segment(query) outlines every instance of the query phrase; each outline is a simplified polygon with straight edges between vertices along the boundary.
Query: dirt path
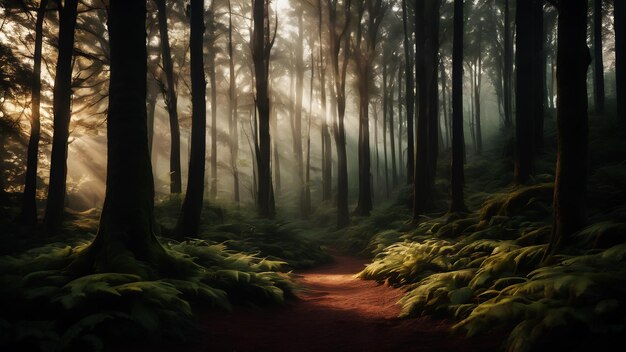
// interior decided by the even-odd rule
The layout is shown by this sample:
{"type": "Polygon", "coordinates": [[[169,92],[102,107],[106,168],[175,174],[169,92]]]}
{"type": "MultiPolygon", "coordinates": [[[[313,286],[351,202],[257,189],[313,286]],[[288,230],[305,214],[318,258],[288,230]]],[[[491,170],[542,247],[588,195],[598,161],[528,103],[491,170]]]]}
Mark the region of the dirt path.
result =
{"type": "Polygon", "coordinates": [[[358,280],[353,276],[364,267],[366,261],[335,254],[335,263],[299,273],[299,281],[306,289],[298,294],[301,299],[279,308],[258,310],[240,309],[232,313],[212,314],[202,322],[206,332],[198,351],[407,351],[494,351],[500,344],[499,339],[489,335],[470,340],[450,335],[448,323],[422,319],[397,319],[400,309],[395,303],[402,296],[402,291],[368,281],[358,280]]]}

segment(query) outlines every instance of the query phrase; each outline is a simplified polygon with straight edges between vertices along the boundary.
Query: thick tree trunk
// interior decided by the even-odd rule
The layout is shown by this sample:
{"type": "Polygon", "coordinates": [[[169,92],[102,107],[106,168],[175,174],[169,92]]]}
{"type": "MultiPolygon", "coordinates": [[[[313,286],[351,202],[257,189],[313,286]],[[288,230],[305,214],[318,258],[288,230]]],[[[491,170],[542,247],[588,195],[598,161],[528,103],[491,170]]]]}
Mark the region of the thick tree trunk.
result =
{"type": "Polygon", "coordinates": [[[77,16],[78,0],[66,0],[63,6],[59,5],[59,30],[57,68],[54,85],[53,98],[54,128],[53,140],[51,156],[50,177],[44,223],[48,234],[54,234],[58,231],[63,219],[66,193],[67,159],[72,92],[71,86],[72,80],[72,61],[74,42],[74,33],[77,16]]]}
{"type": "Polygon", "coordinates": [[[170,192],[175,194],[182,193],[180,149],[180,133],[177,108],[177,96],[176,83],[174,78],[172,58],[170,49],[167,20],[166,0],[155,0],[158,11],[158,17],[160,36],[163,64],[166,80],[166,106],[168,111],[171,137],[170,152],[170,192]]]}
{"type": "Polygon", "coordinates": [[[557,122],[558,144],[554,197],[554,219],[552,237],[547,253],[547,258],[571,243],[571,236],[586,224],[586,191],[588,168],[588,137],[587,88],[586,81],[588,67],[591,61],[586,39],[587,20],[587,0],[569,0],[560,2],[558,27],[557,88],[557,122]]]}
{"type": "Polygon", "coordinates": [[[415,165],[414,167],[415,157],[414,124],[415,116],[415,104],[413,62],[411,53],[412,45],[410,38],[412,32],[408,30],[408,12],[406,0],[402,0],[403,23],[404,39],[403,43],[405,58],[405,79],[406,87],[405,91],[407,130],[407,184],[412,184],[414,177],[415,165]]]}
{"type": "Polygon", "coordinates": [[[626,123],[626,4],[620,0],[614,0],[615,42],[616,64],[616,90],[617,112],[618,121],[622,123],[626,123]]]}
{"type": "Polygon", "coordinates": [[[257,201],[259,214],[261,217],[274,218],[275,212],[271,166],[270,162],[271,156],[271,143],[269,123],[270,115],[269,88],[268,90],[269,76],[269,63],[271,48],[274,42],[269,40],[270,35],[269,31],[268,8],[267,0],[254,0],[253,7],[253,38],[252,49],[255,75],[256,93],[256,105],[258,113],[258,147],[256,151],[256,157],[258,168],[257,201]]]}
{"type": "MultiPolygon", "coordinates": [[[[180,216],[176,228],[178,237],[188,236],[197,237],[200,223],[200,217],[203,203],[206,149],[206,85],[203,52],[203,36],[205,28],[204,19],[204,0],[191,0],[190,11],[190,59],[192,92],[192,118],[191,145],[187,189],[180,216]]],[[[212,176],[212,186],[215,180],[212,176]]],[[[215,90],[214,84],[211,89],[215,90]]],[[[212,110],[216,109],[214,104],[212,110]]]]}
{"type": "MultiPolygon", "coordinates": [[[[217,198],[217,183],[218,179],[217,156],[217,96],[216,71],[215,52],[215,46],[214,41],[218,34],[217,32],[215,14],[215,1],[211,1],[208,20],[209,24],[209,37],[210,35],[212,45],[207,49],[211,51],[207,54],[208,62],[209,74],[211,89],[211,157],[210,190],[210,196],[213,201],[217,198]]],[[[204,71],[202,74],[202,78],[204,81],[204,71]]],[[[203,103],[206,107],[206,102],[203,103]]],[[[194,78],[192,73],[192,79],[194,78]]]]}
{"type": "Polygon", "coordinates": [[[27,156],[27,162],[24,193],[23,192],[22,207],[20,213],[17,218],[18,223],[25,225],[35,225],[37,221],[36,188],[37,190],[37,173],[39,153],[40,129],[40,112],[41,90],[41,73],[43,30],[43,26],[48,0],[41,0],[38,8],[35,29],[35,46],[33,60],[33,73],[31,89],[31,125],[27,156]]]}
{"type": "Polygon", "coordinates": [[[533,58],[533,19],[534,15],[533,10],[534,1],[522,1],[517,4],[516,21],[516,65],[517,69],[516,90],[516,138],[514,179],[517,184],[524,184],[528,182],[534,172],[535,141],[534,132],[535,112],[534,108],[535,98],[534,90],[536,86],[532,80],[538,78],[534,75],[533,58]]]}
{"type": "Polygon", "coordinates": [[[594,0],[593,29],[594,42],[593,40],[594,53],[593,57],[594,63],[594,103],[595,111],[598,115],[604,113],[605,97],[604,69],[603,58],[602,22],[602,10],[603,0],[594,0]]]}
{"type": "Polygon", "coordinates": [[[146,4],[142,2],[110,0],[108,25],[110,42],[110,74],[109,103],[107,127],[108,153],[106,195],[97,236],[91,245],[81,252],[70,268],[80,274],[95,272],[118,272],[138,274],[145,279],[155,279],[161,273],[171,269],[167,262],[167,255],[153,234],[153,207],[154,187],[147,141],[146,86],[146,34],[145,30],[146,4]]]}
{"type": "Polygon", "coordinates": [[[450,212],[461,212],[466,210],[463,193],[464,183],[464,148],[463,125],[463,89],[462,85],[463,73],[463,28],[464,24],[463,5],[463,0],[454,0],[454,18],[452,84],[452,106],[453,110],[452,121],[452,150],[451,173],[451,189],[452,199],[450,212]]]}

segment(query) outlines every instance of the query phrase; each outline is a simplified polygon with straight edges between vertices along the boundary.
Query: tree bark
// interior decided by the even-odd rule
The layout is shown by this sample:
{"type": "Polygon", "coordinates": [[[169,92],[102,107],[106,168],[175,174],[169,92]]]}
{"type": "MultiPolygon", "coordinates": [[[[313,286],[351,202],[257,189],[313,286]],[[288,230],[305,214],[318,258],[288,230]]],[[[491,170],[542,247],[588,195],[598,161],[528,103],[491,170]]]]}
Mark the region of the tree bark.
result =
{"type": "Polygon", "coordinates": [[[26,225],[35,225],[37,222],[37,209],[36,200],[38,160],[39,156],[40,126],[41,79],[42,46],[43,38],[43,24],[47,7],[48,0],[41,0],[38,8],[35,29],[35,46],[33,60],[33,73],[31,89],[31,125],[27,156],[27,162],[25,182],[21,211],[16,220],[21,224],[26,225]]]}
{"type": "Polygon", "coordinates": [[[72,63],[78,0],[67,0],[62,7],[59,3],[59,31],[57,67],[54,85],[53,98],[54,128],[53,141],[51,157],[50,177],[44,222],[48,235],[57,233],[62,222],[65,205],[67,166],[67,157],[72,95],[72,63]]]}
{"type": "Polygon", "coordinates": [[[154,186],[147,140],[146,87],[146,33],[145,28],[146,2],[110,0],[108,25],[110,42],[110,71],[109,106],[107,120],[107,134],[108,148],[106,194],[97,236],[89,247],[82,251],[69,268],[80,274],[94,272],[119,272],[136,274],[145,279],[155,279],[163,272],[171,270],[170,265],[166,263],[168,256],[155,237],[153,231],[153,208],[154,186]]]}
{"type": "Polygon", "coordinates": [[[177,94],[176,83],[174,78],[172,58],[170,49],[167,20],[166,0],[155,0],[158,11],[158,17],[160,36],[163,64],[166,80],[166,106],[168,111],[171,137],[170,152],[170,192],[174,194],[178,194],[182,192],[180,149],[180,133],[177,108],[177,94]]]}
{"type": "Polygon", "coordinates": [[[544,12],[543,8],[544,0],[532,0],[532,22],[533,52],[532,56],[533,64],[533,115],[534,153],[533,157],[536,157],[542,151],[544,142],[544,116],[546,81],[546,66],[544,44],[545,39],[544,30],[544,12]]]}
{"type": "Polygon", "coordinates": [[[233,175],[233,199],[236,204],[239,204],[240,200],[239,181],[239,174],[237,162],[239,146],[238,129],[238,117],[235,69],[234,64],[234,58],[232,32],[233,31],[232,18],[232,9],[230,0],[228,2],[229,16],[228,39],[229,71],[229,98],[228,102],[229,108],[229,130],[230,138],[229,142],[230,146],[230,159],[233,175]]]}
{"type": "Polygon", "coordinates": [[[511,34],[510,5],[509,4],[510,0],[505,0],[504,19],[504,70],[503,74],[504,86],[504,127],[507,132],[513,127],[512,110],[512,87],[513,57],[513,46],[511,34]]]}
{"type": "Polygon", "coordinates": [[[269,63],[271,50],[273,43],[273,39],[270,39],[269,26],[268,0],[254,0],[253,7],[253,35],[252,52],[255,75],[256,96],[255,97],[258,114],[258,147],[256,151],[256,157],[258,168],[257,201],[259,216],[267,218],[273,218],[275,214],[275,210],[270,159],[271,157],[271,143],[269,123],[270,115],[270,107],[268,83],[269,83],[269,63]]]}
{"type": "Polygon", "coordinates": [[[463,24],[464,20],[463,9],[463,0],[454,0],[454,17],[452,81],[452,106],[453,110],[452,121],[452,150],[451,173],[451,186],[452,200],[450,208],[450,212],[462,212],[466,210],[463,193],[464,183],[464,148],[463,125],[463,89],[462,85],[463,73],[463,24]]]}
{"type": "Polygon", "coordinates": [[[594,103],[595,111],[598,115],[604,113],[605,97],[604,69],[603,58],[602,22],[602,10],[603,0],[594,0],[593,28],[594,44],[594,54],[593,58],[594,62],[594,103]]]}
{"type": "MultiPolygon", "coordinates": [[[[187,189],[180,216],[176,228],[178,237],[188,236],[197,237],[200,223],[200,219],[203,202],[206,149],[206,84],[204,67],[203,36],[205,30],[204,15],[204,0],[191,0],[190,7],[190,59],[192,92],[192,118],[191,145],[187,189]]],[[[215,177],[212,177],[212,185],[215,177]]],[[[216,109],[214,104],[212,110],[216,109]]],[[[213,84],[212,89],[216,90],[213,84]]]]}
{"type": "Polygon", "coordinates": [[[300,5],[298,12],[298,39],[296,44],[295,53],[296,85],[295,113],[292,125],[294,129],[293,133],[293,151],[295,162],[296,172],[295,172],[299,196],[299,201],[300,215],[306,218],[305,201],[304,168],[302,134],[302,115],[304,87],[304,42],[303,5],[300,5]]]}
{"type": "Polygon", "coordinates": [[[626,5],[624,1],[614,0],[615,41],[616,63],[616,90],[617,112],[618,121],[622,123],[626,123],[626,22],[626,5]]]}
{"type": "Polygon", "coordinates": [[[482,71],[482,24],[479,29],[477,42],[478,40],[477,62],[476,64],[474,93],[475,105],[475,120],[476,142],[476,155],[482,155],[483,144],[482,141],[481,116],[481,103],[480,99],[481,95],[482,71]]]}
{"type": "MultiPolygon", "coordinates": [[[[214,201],[217,197],[217,182],[218,180],[217,155],[217,93],[216,74],[215,51],[216,46],[215,42],[218,35],[216,25],[217,27],[215,16],[215,1],[211,1],[208,18],[210,43],[209,52],[207,56],[211,89],[211,162],[210,185],[210,196],[214,201]]],[[[202,72],[202,78],[204,81],[204,72],[202,72]]],[[[206,106],[206,102],[204,102],[204,106],[206,106]]],[[[205,126],[204,130],[206,130],[206,122],[205,126]]],[[[197,74],[201,74],[199,71],[197,74]]],[[[192,79],[194,78],[192,73],[192,79]]],[[[202,23],[204,26],[204,21],[202,23]]]]}
{"type": "Polygon", "coordinates": [[[322,186],[323,184],[322,197],[322,201],[330,201],[332,197],[332,156],[331,135],[329,129],[329,118],[327,110],[326,91],[326,67],[324,62],[323,37],[322,25],[323,23],[323,17],[322,0],[318,0],[318,19],[319,45],[319,70],[320,92],[321,109],[324,114],[322,118],[321,128],[322,148],[322,186]]]}
{"type": "Polygon", "coordinates": [[[402,9],[403,23],[404,39],[403,43],[405,60],[405,81],[406,85],[405,94],[406,107],[407,133],[407,184],[412,184],[413,182],[415,167],[414,165],[415,157],[414,126],[415,112],[414,79],[412,54],[411,56],[411,48],[412,48],[410,39],[411,33],[408,29],[408,12],[406,0],[402,0],[402,9]]]}
{"type": "Polygon", "coordinates": [[[586,190],[588,170],[588,135],[587,72],[591,59],[587,45],[587,0],[569,0],[559,2],[557,72],[557,127],[558,145],[554,197],[554,217],[552,237],[547,253],[546,259],[571,243],[572,235],[586,224],[586,190]]]}

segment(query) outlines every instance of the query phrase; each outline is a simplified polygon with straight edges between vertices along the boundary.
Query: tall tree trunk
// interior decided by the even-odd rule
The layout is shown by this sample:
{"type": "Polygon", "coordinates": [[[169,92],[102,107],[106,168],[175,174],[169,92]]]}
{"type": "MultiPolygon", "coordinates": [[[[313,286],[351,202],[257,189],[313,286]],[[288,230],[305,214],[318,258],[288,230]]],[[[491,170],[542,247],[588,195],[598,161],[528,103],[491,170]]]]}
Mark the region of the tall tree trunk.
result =
{"type": "Polygon", "coordinates": [[[182,193],[180,149],[180,133],[177,108],[177,94],[176,83],[174,78],[172,58],[170,49],[167,20],[166,0],[155,0],[158,11],[158,17],[160,36],[163,64],[166,80],[166,106],[168,111],[171,137],[170,152],[170,192],[175,194],[182,193]]]}
{"type": "Polygon", "coordinates": [[[544,127],[544,112],[546,72],[546,68],[544,44],[545,39],[544,32],[544,13],[543,8],[544,0],[532,0],[532,21],[533,51],[532,56],[533,64],[533,113],[534,119],[533,123],[534,147],[535,157],[540,153],[543,147],[543,143],[544,135],[543,131],[544,127]]]}
{"type": "MultiPolygon", "coordinates": [[[[374,104],[372,108],[374,115],[374,139],[376,159],[376,180],[374,189],[379,189],[381,182],[380,183],[381,178],[380,173],[380,152],[378,135],[379,133],[379,124],[378,107],[374,104]]],[[[375,192],[375,195],[379,195],[381,192],[375,192]]]]}
{"type": "MultiPolygon", "coordinates": [[[[215,51],[215,43],[217,35],[217,32],[215,16],[215,1],[211,1],[208,18],[209,28],[209,34],[211,46],[207,57],[208,61],[209,74],[211,89],[211,162],[210,185],[210,195],[211,199],[215,200],[217,196],[217,181],[218,179],[217,156],[217,93],[216,74],[215,51]]],[[[204,80],[204,72],[202,77],[204,80]]]]}
{"type": "Polygon", "coordinates": [[[279,145],[279,133],[277,119],[278,121],[278,115],[277,110],[275,106],[275,100],[272,100],[271,115],[270,119],[271,127],[271,132],[274,137],[272,141],[273,148],[273,156],[274,186],[275,190],[274,192],[277,199],[280,196],[281,190],[281,177],[279,145]]]}
{"type": "Polygon", "coordinates": [[[305,174],[305,202],[304,207],[306,218],[310,214],[311,210],[311,200],[310,177],[310,170],[311,148],[311,125],[313,117],[313,111],[312,107],[313,97],[314,84],[315,72],[315,68],[314,55],[312,50],[311,52],[311,71],[310,84],[309,107],[309,111],[307,125],[307,142],[306,151],[305,174]]]}
{"type": "Polygon", "coordinates": [[[238,164],[237,166],[239,145],[238,119],[237,96],[235,71],[232,32],[233,32],[232,17],[232,9],[230,0],[228,2],[229,16],[228,39],[229,71],[229,98],[228,102],[229,108],[229,131],[230,137],[229,141],[230,145],[230,159],[233,175],[233,199],[236,204],[240,203],[239,177],[238,164]]]}
{"type": "Polygon", "coordinates": [[[430,198],[432,199],[436,174],[439,151],[439,127],[440,123],[439,116],[439,86],[438,82],[439,52],[439,34],[440,12],[441,0],[432,0],[426,3],[426,11],[428,18],[426,25],[428,41],[427,42],[428,57],[426,59],[427,76],[429,88],[427,97],[428,101],[428,161],[429,173],[428,177],[430,198]]]}
{"type": "Polygon", "coordinates": [[[74,34],[77,16],[78,0],[67,0],[62,7],[59,3],[59,30],[57,68],[54,85],[53,98],[54,128],[53,141],[51,157],[50,178],[44,223],[48,234],[54,234],[58,231],[63,219],[63,215],[65,204],[66,190],[67,160],[69,129],[71,115],[72,83],[72,61],[74,42],[74,34]]]}
{"type": "Polygon", "coordinates": [[[384,165],[385,185],[385,189],[386,197],[388,200],[390,195],[389,184],[389,175],[388,160],[387,143],[387,139],[388,103],[387,74],[387,65],[383,63],[383,133],[384,165]]]}
{"type": "Polygon", "coordinates": [[[402,92],[403,75],[404,71],[401,65],[399,63],[398,68],[398,123],[398,157],[399,177],[402,178],[403,176],[404,168],[403,147],[403,143],[402,139],[403,135],[403,125],[402,92]]]}
{"type": "MultiPolygon", "coordinates": [[[[188,236],[197,237],[200,223],[200,219],[203,202],[206,148],[206,86],[203,51],[203,35],[205,30],[204,17],[204,0],[191,0],[190,7],[190,59],[192,92],[192,118],[191,145],[187,189],[180,216],[176,228],[178,237],[188,236]]],[[[211,89],[216,90],[213,84],[211,89]]],[[[212,110],[216,109],[214,104],[212,110]]],[[[213,56],[209,52],[209,57],[213,56]]]]}
{"type": "Polygon", "coordinates": [[[445,139],[446,143],[444,144],[447,149],[450,145],[451,141],[450,133],[451,135],[448,109],[447,84],[446,85],[447,80],[447,76],[445,72],[445,67],[443,59],[440,58],[439,62],[440,62],[440,77],[442,89],[442,104],[444,120],[445,130],[445,139]]]}
{"type": "Polygon", "coordinates": [[[547,253],[547,258],[571,243],[571,236],[586,224],[586,191],[588,167],[588,140],[587,70],[591,60],[587,43],[587,0],[569,0],[559,2],[557,71],[557,125],[558,145],[554,197],[554,219],[552,237],[547,253]]]}
{"type": "Polygon", "coordinates": [[[510,7],[509,4],[511,0],[505,0],[504,19],[504,70],[503,74],[504,88],[504,126],[506,131],[510,131],[513,125],[512,110],[512,83],[513,61],[513,46],[511,32],[510,7]]]}
{"type": "Polygon", "coordinates": [[[605,97],[604,69],[603,58],[602,22],[602,10],[603,0],[594,0],[593,29],[593,34],[594,38],[593,42],[594,52],[593,58],[594,62],[594,103],[595,111],[598,115],[604,113],[605,97]]]}
{"type": "Polygon", "coordinates": [[[398,184],[398,177],[396,159],[397,159],[396,150],[395,132],[394,111],[394,93],[393,78],[389,82],[389,103],[388,101],[389,115],[388,121],[389,123],[389,131],[391,159],[392,175],[392,188],[396,188],[398,184]]]}
{"type": "Polygon", "coordinates": [[[535,119],[534,102],[534,90],[535,86],[533,80],[537,78],[534,74],[533,63],[533,7],[535,0],[530,1],[521,1],[517,3],[516,22],[516,65],[517,69],[516,90],[516,139],[514,179],[517,184],[526,184],[534,172],[534,158],[535,152],[534,123],[535,119]]]}
{"type": "Polygon", "coordinates": [[[296,171],[295,173],[299,195],[300,216],[306,217],[305,203],[304,170],[303,154],[302,131],[302,115],[303,105],[304,83],[304,73],[305,67],[303,55],[304,55],[304,40],[303,5],[300,5],[298,12],[298,38],[295,50],[296,86],[295,109],[294,120],[292,125],[294,129],[293,134],[293,149],[296,171]]]}
{"type": "Polygon", "coordinates": [[[40,127],[41,77],[42,46],[43,38],[43,26],[48,0],[41,0],[38,8],[35,29],[35,46],[33,60],[33,74],[31,88],[31,125],[27,156],[27,164],[24,190],[21,211],[17,218],[18,222],[24,225],[35,225],[37,221],[36,188],[37,190],[37,174],[39,151],[40,127]]]}
{"type": "Polygon", "coordinates": [[[466,210],[463,193],[464,183],[464,147],[463,124],[463,89],[462,85],[463,73],[463,28],[464,24],[463,5],[463,0],[454,0],[453,56],[452,73],[452,106],[453,110],[452,121],[452,150],[451,173],[451,187],[452,199],[450,212],[461,212],[466,210]]]}
{"type": "Polygon", "coordinates": [[[626,124],[626,46],[626,5],[624,1],[614,0],[615,42],[616,64],[616,90],[617,112],[618,121],[626,124]]]}
{"type": "Polygon", "coordinates": [[[107,134],[108,148],[106,194],[97,236],[89,247],[82,251],[70,268],[79,273],[100,272],[117,272],[137,274],[146,279],[156,279],[161,271],[172,270],[167,262],[167,255],[154,236],[153,221],[154,187],[147,141],[146,86],[146,33],[145,29],[146,3],[137,1],[110,0],[108,25],[110,42],[110,71],[109,104],[107,123],[107,134]]]}
{"type": "Polygon", "coordinates": [[[326,90],[326,67],[324,61],[325,53],[324,55],[322,29],[323,19],[322,0],[318,0],[318,19],[319,45],[319,69],[320,93],[321,109],[324,115],[323,116],[321,125],[322,151],[322,186],[323,184],[322,197],[322,201],[330,201],[332,197],[332,154],[331,137],[329,129],[329,116],[327,111],[326,90]]]}
{"type": "Polygon", "coordinates": [[[338,10],[336,1],[328,2],[329,18],[328,24],[330,37],[330,47],[334,78],[337,110],[337,118],[334,129],[335,135],[337,154],[337,227],[342,228],[349,224],[348,200],[348,180],[347,165],[346,138],[344,122],[345,115],[346,101],[345,93],[347,68],[350,54],[349,44],[350,32],[349,34],[350,20],[351,2],[346,0],[343,5],[344,21],[338,30],[338,10]],[[340,59],[340,50],[343,53],[341,61],[340,59]]]}
{"type": "Polygon", "coordinates": [[[479,29],[478,36],[478,51],[475,75],[475,85],[474,87],[475,91],[474,95],[475,103],[475,119],[476,141],[476,151],[477,155],[482,155],[482,148],[483,150],[482,141],[481,118],[481,104],[480,100],[481,94],[482,72],[482,24],[479,29]]]}
{"type": "Polygon", "coordinates": [[[403,23],[404,39],[403,43],[405,60],[405,80],[406,86],[405,93],[407,124],[407,184],[412,184],[413,182],[415,167],[414,165],[415,157],[414,126],[415,112],[415,107],[413,61],[411,53],[412,45],[410,38],[412,32],[408,30],[408,12],[406,0],[402,0],[402,9],[403,23]]]}
{"type": "Polygon", "coordinates": [[[254,0],[253,7],[253,34],[252,53],[254,65],[256,90],[255,102],[258,113],[258,147],[256,151],[256,158],[258,165],[258,181],[257,200],[259,215],[268,218],[273,218],[275,214],[274,200],[270,159],[271,155],[271,141],[269,128],[270,108],[268,82],[269,84],[269,64],[271,49],[273,45],[273,38],[270,40],[269,25],[268,0],[254,0]]]}

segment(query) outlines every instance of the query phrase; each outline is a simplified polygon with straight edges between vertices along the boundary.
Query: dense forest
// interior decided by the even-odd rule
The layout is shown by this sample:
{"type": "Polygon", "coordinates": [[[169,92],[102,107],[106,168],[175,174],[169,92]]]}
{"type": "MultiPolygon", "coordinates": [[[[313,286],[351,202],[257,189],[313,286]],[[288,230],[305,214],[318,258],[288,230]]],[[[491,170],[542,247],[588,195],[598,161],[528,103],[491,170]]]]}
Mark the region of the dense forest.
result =
{"type": "Polygon", "coordinates": [[[617,350],[626,343],[626,0],[0,0],[0,350],[13,351],[223,350],[228,351],[560,351],[617,350]]]}

